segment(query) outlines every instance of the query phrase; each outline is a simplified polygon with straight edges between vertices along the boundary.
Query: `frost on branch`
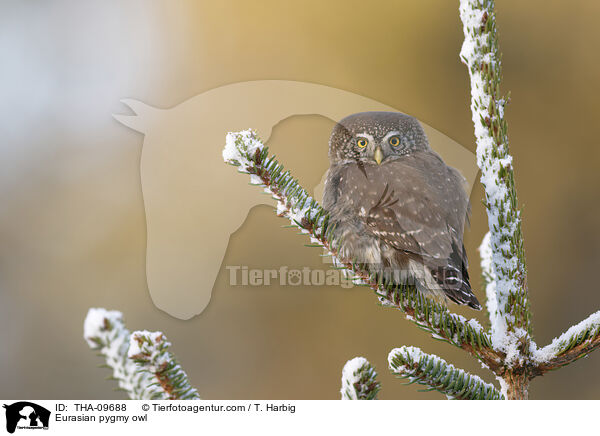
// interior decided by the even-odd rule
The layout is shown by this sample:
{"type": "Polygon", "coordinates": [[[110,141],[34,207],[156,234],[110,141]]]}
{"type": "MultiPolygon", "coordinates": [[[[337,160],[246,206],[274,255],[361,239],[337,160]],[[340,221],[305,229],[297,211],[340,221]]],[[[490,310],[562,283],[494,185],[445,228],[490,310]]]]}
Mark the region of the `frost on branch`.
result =
{"type": "Polygon", "coordinates": [[[252,165],[252,161],[248,159],[248,156],[254,156],[262,151],[264,147],[262,143],[253,130],[245,130],[235,134],[229,133],[226,137],[226,143],[222,154],[225,162],[235,166],[240,166],[239,171],[248,173],[250,168],[252,165]]]}
{"type": "Polygon", "coordinates": [[[380,383],[376,380],[377,374],[373,366],[363,357],[357,357],[347,362],[344,367],[342,373],[341,400],[375,400],[378,393],[381,387],[380,383]]]}
{"type": "Polygon", "coordinates": [[[161,389],[163,395],[163,399],[178,400],[189,400],[200,399],[198,392],[188,382],[187,375],[183,370],[172,353],[168,351],[170,344],[162,332],[135,331],[131,335],[128,357],[134,361],[139,365],[143,372],[149,375],[156,384],[157,387],[161,389]]]}
{"type": "MultiPolygon", "coordinates": [[[[264,185],[264,191],[272,196],[277,202],[277,212],[278,216],[289,218],[292,225],[299,227],[303,233],[310,233],[309,229],[315,230],[320,229],[323,238],[327,227],[327,220],[326,213],[318,204],[298,183],[273,157],[268,157],[268,148],[266,148],[253,130],[248,130],[239,132],[227,134],[225,147],[223,151],[223,157],[225,162],[239,167],[238,172],[250,174],[252,184],[264,185]]],[[[318,246],[322,246],[316,238],[312,237],[310,241],[318,246]]]]}
{"type": "MultiPolygon", "coordinates": [[[[496,320],[497,312],[496,287],[496,278],[492,266],[492,250],[490,240],[490,233],[488,232],[484,237],[479,249],[481,260],[482,277],[486,294],[486,307],[491,323],[496,320]]],[[[495,324],[492,324],[492,328],[494,328],[495,324]]]]}
{"type": "Polygon", "coordinates": [[[570,328],[544,348],[535,350],[533,354],[533,359],[539,364],[542,369],[554,369],[565,365],[579,358],[586,356],[589,352],[600,345],[600,311],[597,311],[584,320],[570,328]]]}
{"type": "Polygon", "coordinates": [[[128,393],[130,399],[199,399],[197,391],[191,387],[187,381],[187,377],[172,354],[168,350],[169,344],[163,334],[159,332],[135,332],[131,334],[124,326],[122,312],[111,311],[101,308],[93,308],[88,311],[84,324],[84,338],[92,349],[98,350],[100,354],[106,359],[106,365],[113,369],[113,378],[117,380],[120,388],[128,393]]]}
{"type": "Polygon", "coordinates": [[[462,369],[458,369],[437,356],[427,354],[415,347],[401,347],[391,351],[388,356],[390,370],[401,377],[409,380],[409,382],[427,386],[429,390],[436,390],[446,395],[449,399],[492,400],[504,399],[502,395],[493,385],[486,383],[477,376],[470,374],[462,369]]]}
{"type": "Polygon", "coordinates": [[[106,365],[113,370],[113,378],[118,381],[119,388],[125,391],[131,399],[154,399],[161,398],[160,391],[152,385],[153,381],[147,373],[140,372],[136,364],[127,357],[129,345],[130,332],[125,328],[122,313],[117,311],[108,311],[102,308],[91,308],[88,312],[84,324],[84,338],[91,348],[98,351],[106,360],[106,365]]]}
{"type": "Polygon", "coordinates": [[[508,146],[507,125],[503,114],[508,98],[500,95],[501,66],[496,34],[494,4],[493,0],[460,0],[460,13],[465,37],[460,56],[468,68],[471,82],[471,108],[477,146],[477,162],[482,172],[481,181],[485,190],[485,202],[488,214],[490,255],[488,270],[497,297],[491,303],[495,310],[491,314],[493,348],[507,353],[508,363],[520,359],[520,354],[527,354],[529,348],[530,316],[526,285],[525,260],[521,230],[521,219],[514,182],[512,160],[508,146]]]}

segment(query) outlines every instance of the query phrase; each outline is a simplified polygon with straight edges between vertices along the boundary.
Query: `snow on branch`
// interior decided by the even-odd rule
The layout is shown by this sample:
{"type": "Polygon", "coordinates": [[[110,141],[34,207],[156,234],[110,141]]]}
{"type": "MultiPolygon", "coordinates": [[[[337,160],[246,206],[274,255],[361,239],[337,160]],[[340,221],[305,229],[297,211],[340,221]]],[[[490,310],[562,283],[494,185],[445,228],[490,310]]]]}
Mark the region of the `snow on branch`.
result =
{"type": "Polygon", "coordinates": [[[129,346],[130,333],[124,325],[122,313],[117,311],[111,311],[101,308],[90,308],[84,322],[84,338],[91,348],[98,351],[106,360],[106,366],[113,370],[113,379],[117,380],[120,389],[125,391],[131,399],[158,399],[162,398],[160,391],[153,385],[153,381],[147,373],[140,372],[138,366],[127,357],[129,346]]]}
{"type": "Polygon", "coordinates": [[[377,380],[377,374],[373,366],[363,357],[357,357],[348,361],[345,365],[342,372],[341,400],[375,400],[381,387],[380,383],[377,380]]]}
{"type": "Polygon", "coordinates": [[[319,231],[318,237],[325,240],[325,235],[328,225],[328,217],[326,213],[318,204],[298,183],[273,157],[268,157],[268,150],[252,129],[240,132],[227,134],[225,147],[223,151],[223,157],[226,163],[239,167],[238,172],[250,174],[251,183],[264,186],[264,191],[272,196],[277,202],[277,212],[278,216],[289,218],[292,224],[298,227],[302,232],[311,235],[311,241],[320,247],[320,242],[315,233],[319,231]]]}
{"type": "Polygon", "coordinates": [[[541,373],[564,366],[586,355],[600,346],[600,311],[597,311],[578,324],[571,327],[545,347],[537,350],[533,354],[533,358],[537,363],[541,373]]]}
{"type": "Polygon", "coordinates": [[[416,347],[404,347],[392,349],[388,356],[390,370],[401,377],[409,380],[409,384],[415,383],[426,386],[431,390],[436,390],[444,394],[450,399],[487,400],[497,400],[504,399],[503,395],[492,385],[485,382],[479,377],[457,368],[437,356],[426,354],[416,347]]]}
{"type": "Polygon", "coordinates": [[[490,324],[492,324],[496,318],[497,314],[496,285],[496,277],[494,273],[492,262],[492,250],[490,242],[490,231],[484,237],[479,249],[481,260],[480,264],[482,272],[482,277],[486,293],[486,307],[490,320],[490,324]]]}
{"type": "Polygon", "coordinates": [[[170,344],[162,332],[136,331],[131,334],[128,357],[138,364],[142,370],[150,376],[163,393],[164,399],[175,400],[190,400],[201,399],[196,389],[191,386],[188,381],[187,375],[183,370],[172,353],[168,351],[170,344]]]}
{"type": "Polygon", "coordinates": [[[277,202],[277,212],[278,216],[287,218],[304,233],[311,238],[311,246],[324,248],[337,264],[346,269],[356,283],[369,287],[374,290],[382,304],[402,310],[407,318],[437,338],[469,351],[491,369],[498,368],[500,361],[497,353],[491,350],[491,338],[475,319],[467,320],[463,317],[449,312],[446,306],[425,297],[412,286],[384,282],[379,278],[372,276],[359,263],[342,263],[337,258],[329,237],[329,217],[327,213],[272,156],[268,156],[268,149],[252,130],[228,134],[223,155],[225,162],[238,167],[238,171],[250,175],[252,184],[261,185],[277,202]]]}
{"type": "Polygon", "coordinates": [[[526,272],[520,214],[515,187],[512,158],[509,153],[507,127],[504,112],[508,99],[500,94],[501,65],[497,39],[493,0],[460,0],[460,13],[465,38],[460,56],[468,68],[471,85],[471,108],[477,146],[477,162],[482,172],[481,181],[484,187],[490,233],[491,261],[488,269],[490,276],[494,278],[495,300],[491,302],[495,309],[492,314],[492,340],[495,349],[504,351],[507,355],[507,363],[511,364],[521,360],[529,351],[530,335],[530,315],[526,281],[526,272]]]}

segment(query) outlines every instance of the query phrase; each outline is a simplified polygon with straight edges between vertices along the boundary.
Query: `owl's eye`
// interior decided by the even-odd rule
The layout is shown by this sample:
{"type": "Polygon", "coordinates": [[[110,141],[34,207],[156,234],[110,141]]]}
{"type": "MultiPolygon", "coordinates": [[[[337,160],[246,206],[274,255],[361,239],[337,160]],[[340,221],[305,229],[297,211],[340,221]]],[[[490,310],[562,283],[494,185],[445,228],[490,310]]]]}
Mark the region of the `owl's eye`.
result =
{"type": "Polygon", "coordinates": [[[357,141],[357,146],[360,148],[365,148],[368,144],[368,143],[367,139],[363,138],[359,138],[357,141]]]}
{"type": "Polygon", "coordinates": [[[394,136],[389,139],[389,144],[394,147],[396,147],[400,145],[400,140],[398,136],[394,136]]]}

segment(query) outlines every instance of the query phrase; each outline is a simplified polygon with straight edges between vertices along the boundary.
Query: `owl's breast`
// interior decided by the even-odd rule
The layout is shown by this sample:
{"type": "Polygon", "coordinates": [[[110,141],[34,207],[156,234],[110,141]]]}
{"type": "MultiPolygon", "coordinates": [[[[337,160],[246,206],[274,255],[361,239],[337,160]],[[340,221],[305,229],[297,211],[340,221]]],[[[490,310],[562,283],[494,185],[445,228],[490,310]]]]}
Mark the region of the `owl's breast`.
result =
{"type": "Polygon", "coordinates": [[[330,169],[325,188],[324,204],[333,207],[343,208],[347,211],[353,211],[360,215],[362,210],[369,209],[381,202],[383,196],[393,194],[397,195],[409,188],[411,178],[416,179],[405,171],[402,165],[376,165],[356,163],[350,163],[330,169]]]}

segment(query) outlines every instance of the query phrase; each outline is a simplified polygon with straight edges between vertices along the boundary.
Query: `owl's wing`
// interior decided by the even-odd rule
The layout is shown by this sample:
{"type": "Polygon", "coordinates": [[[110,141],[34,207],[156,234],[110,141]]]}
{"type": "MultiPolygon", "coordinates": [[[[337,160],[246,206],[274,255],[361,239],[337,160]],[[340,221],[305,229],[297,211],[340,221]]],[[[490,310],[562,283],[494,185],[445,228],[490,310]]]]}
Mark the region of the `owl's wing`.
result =
{"type": "Polygon", "coordinates": [[[428,151],[415,153],[390,162],[377,169],[367,172],[364,203],[368,205],[364,215],[366,229],[394,248],[437,260],[442,264],[453,256],[457,246],[462,249],[462,241],[464,225],[468,208],[468,200],[458,173],[444,164],[437,154],[428,151]]]}
{"type": "Polygon", "coordinates": [[[342,178],[349,186],[342,187],[341,191],[350,193],[352,203],[361,206],[357,213],[363,222],[365,231],[397,251],[398,264],[402,264],[402,258],[410,257],[423,263],[429,270],[433,278],[444,290],[448,298],[458,303],[467,304],[475,308],[481,308],[471,290],[467,268],[467,259],[462,240],[465,221],[468,213],[469,203],[463,185],[464,180],[456,170],[446,166],[436,153],[429,151],[415,153],[386,163],[380,167],[351,165],[342,178]]]}

